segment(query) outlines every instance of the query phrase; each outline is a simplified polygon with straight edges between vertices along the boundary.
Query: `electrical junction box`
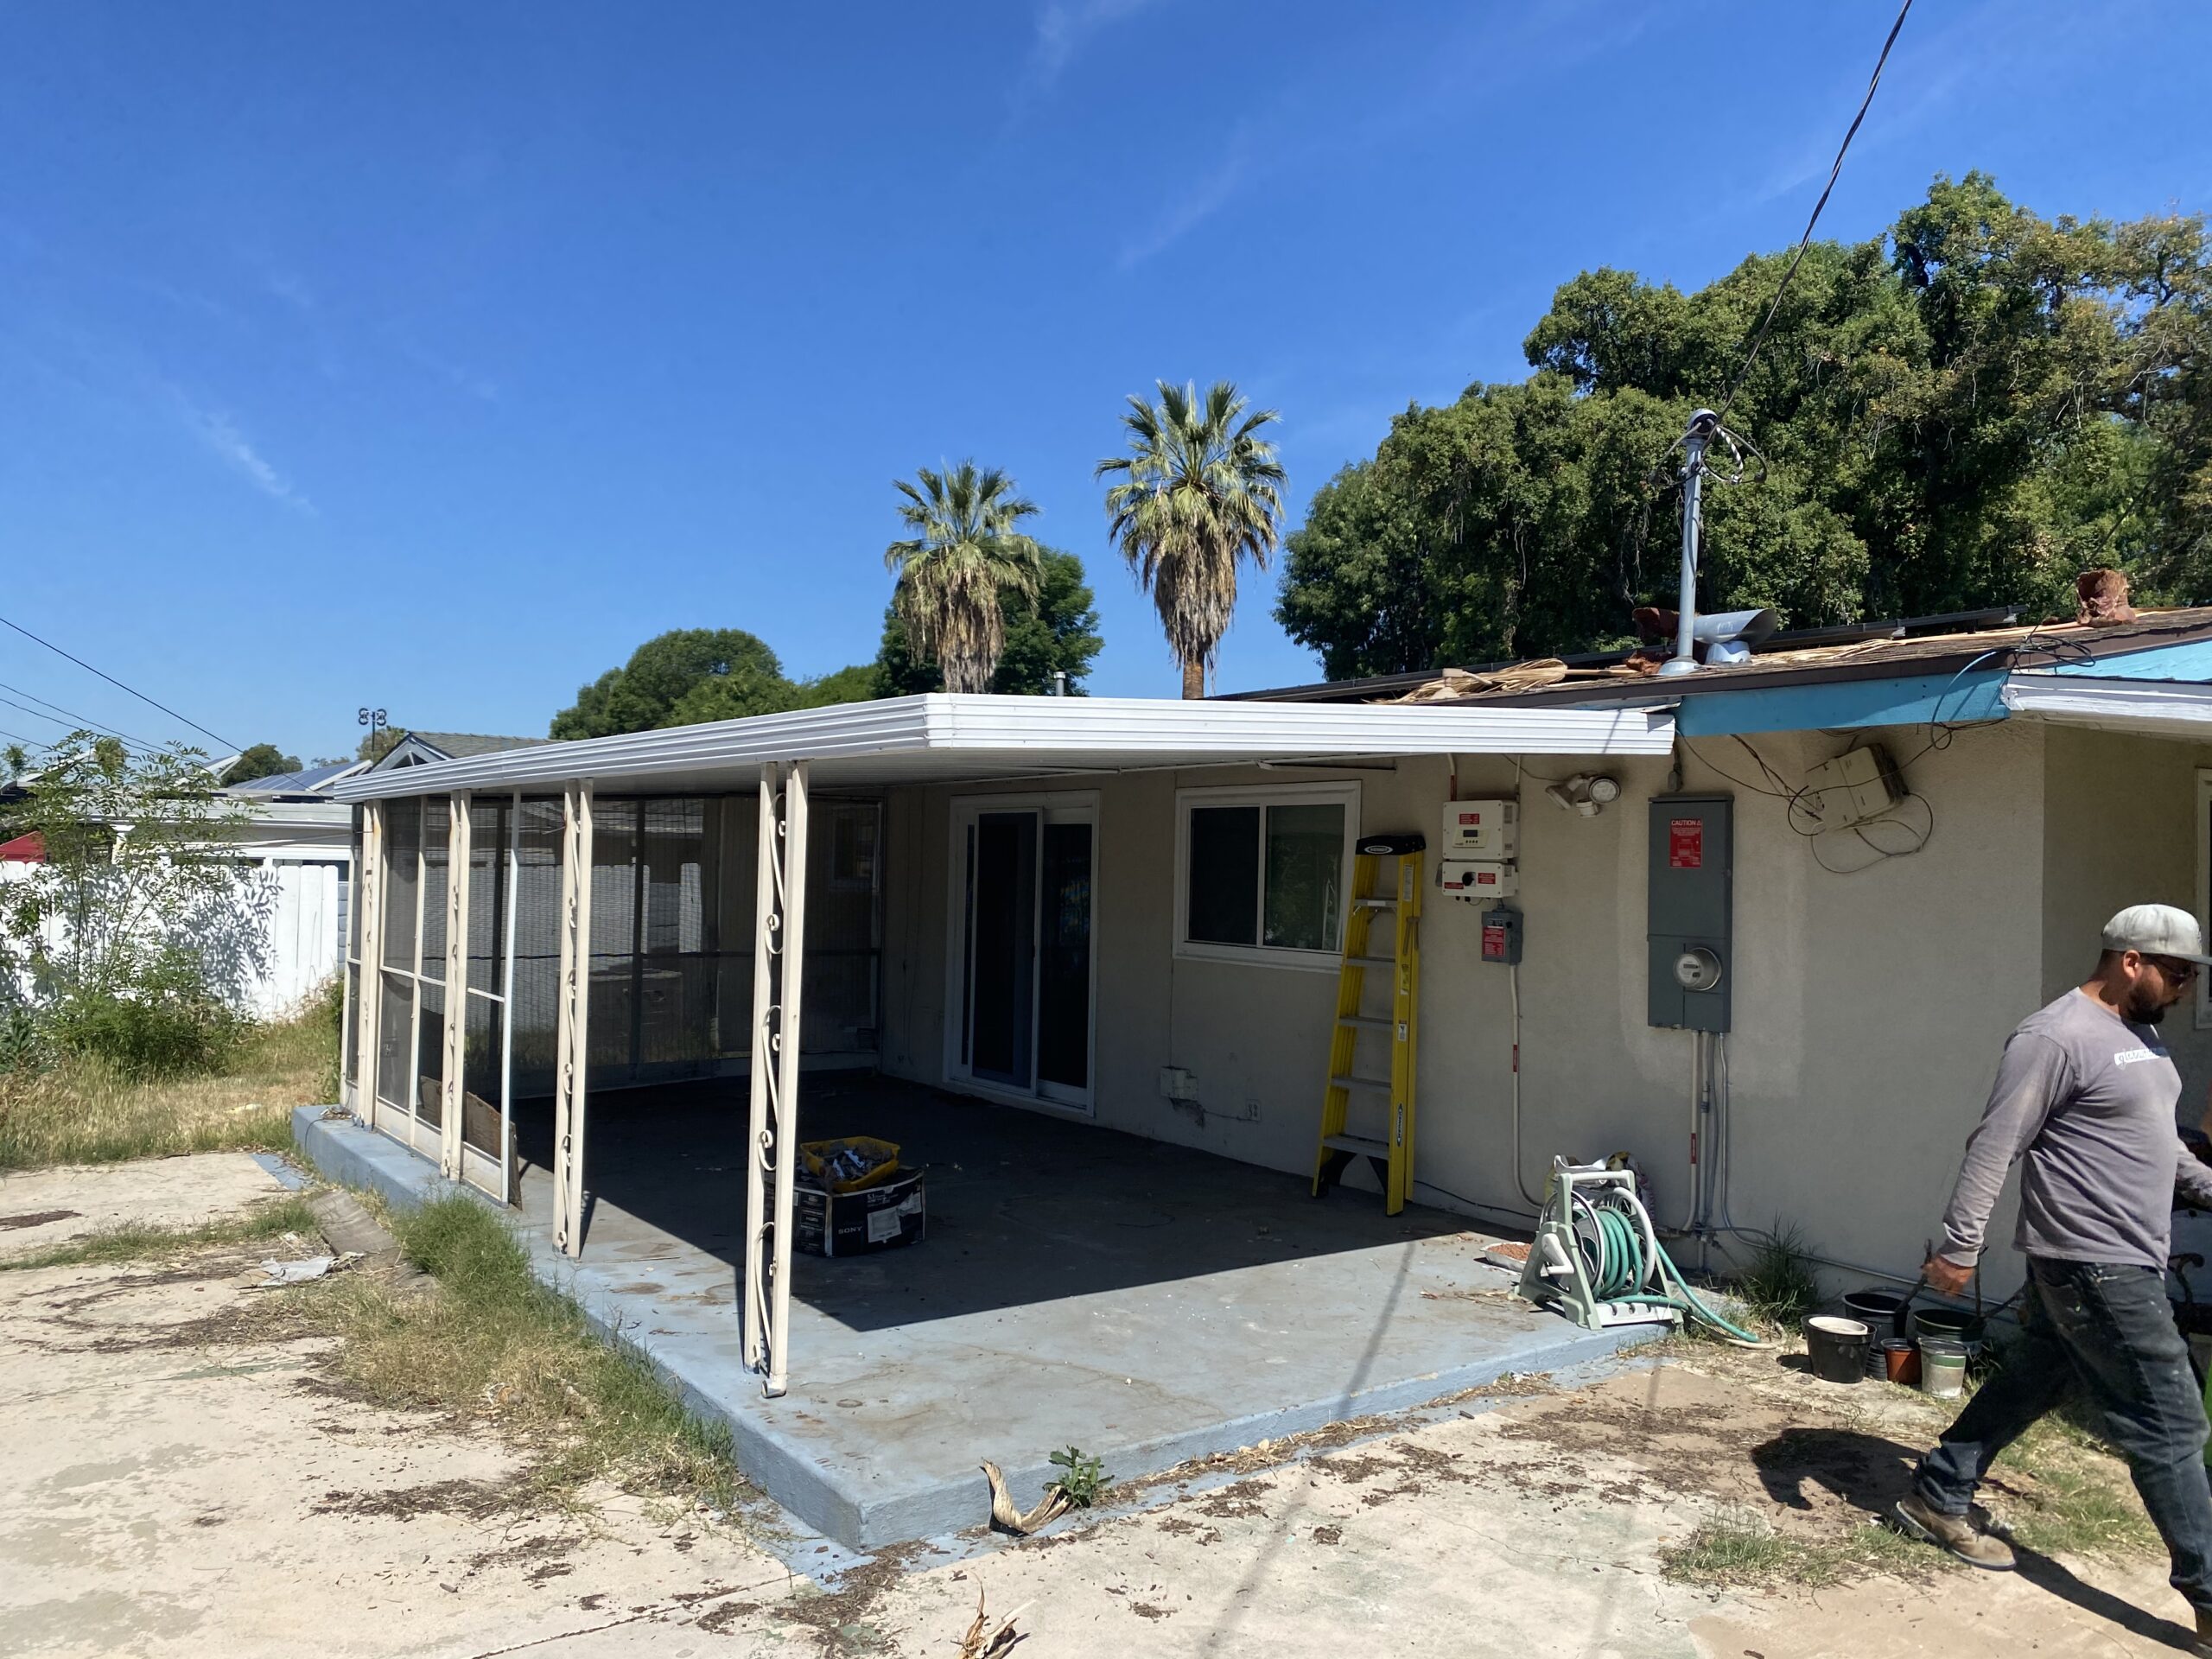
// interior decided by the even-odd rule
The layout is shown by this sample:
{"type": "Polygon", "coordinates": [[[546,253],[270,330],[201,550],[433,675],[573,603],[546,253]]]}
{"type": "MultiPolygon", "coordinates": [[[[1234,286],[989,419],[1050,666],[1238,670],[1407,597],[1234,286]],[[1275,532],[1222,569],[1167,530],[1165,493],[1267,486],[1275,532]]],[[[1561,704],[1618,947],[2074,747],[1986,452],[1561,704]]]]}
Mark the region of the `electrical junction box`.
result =
{"type": "Polygon", "coordinates": [[[1516,910],[1499,905],[1484,912],[1481,920],[1481,959],[1485,963],[1517,966],[1522,956],[1522,913],[1516,910]]]}
{"type": "Polygon", "coordinates": [[[1443,860],[1473,860],[1491,862],[1513,860],[1517,856],[1518,803],[1508,798],[1446,801],[1443,810],[1443,833],[1440,851],[1443,860]]]}
{"type": "Polygon", "coordinates": [[[1439,884],[1445,893],[1465,902],[1480,902],[1511,897],[1517,893],[1517,865],[1510,861],[1491,861],[1445,856],[1439,863],[1439,884]]]}
{"type": "Polygon", "coordinates": [[[1730,1029],[1732,991],[1732,803],[1728,797],[1656,797],[1649,802],[1648,898],[1648,1023],[1656,1027],[1723,1033],[1730,1029]]]}
{"type": "Polygon", "coordinates": [[[1877,743],[1853,748],[1808,772],[1802,790],[1790,802],[1790,813],[1798,829],[1813,832],[1843,828],[1890,810],[1902,801],[1904,791],[1900,777],[1887,751],[1877,743]]]}

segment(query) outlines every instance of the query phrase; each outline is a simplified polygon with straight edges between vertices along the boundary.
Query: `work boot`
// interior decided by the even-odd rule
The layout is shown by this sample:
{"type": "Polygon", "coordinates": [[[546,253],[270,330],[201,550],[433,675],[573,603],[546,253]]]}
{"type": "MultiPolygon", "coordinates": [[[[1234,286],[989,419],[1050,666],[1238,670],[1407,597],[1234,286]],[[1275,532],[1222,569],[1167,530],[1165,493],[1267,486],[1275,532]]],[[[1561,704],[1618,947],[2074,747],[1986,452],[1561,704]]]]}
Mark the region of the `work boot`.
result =
{"type": "MultiPolygon", "coordinates": [[[[1946,1550],[1972,1565],[1989,1570],[2012,1570],[2016,1564],[2013,1551],[2005,1541],[1978,1529],[1967,1516],[1952,1516],[1933,1509],[1914,1492],[1897,1501],[1891,1514],[1904,1534],[1946,1550]]],[[[2200,1630],[2206,1629],[2200,1620],[2200,1630]]]]}

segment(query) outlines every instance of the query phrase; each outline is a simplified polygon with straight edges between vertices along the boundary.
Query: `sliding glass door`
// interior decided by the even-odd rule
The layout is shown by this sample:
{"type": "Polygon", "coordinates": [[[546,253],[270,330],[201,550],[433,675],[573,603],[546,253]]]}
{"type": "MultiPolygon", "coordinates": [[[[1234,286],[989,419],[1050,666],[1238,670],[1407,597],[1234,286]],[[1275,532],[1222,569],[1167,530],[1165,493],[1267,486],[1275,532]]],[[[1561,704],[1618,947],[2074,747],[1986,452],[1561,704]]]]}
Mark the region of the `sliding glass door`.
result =
{"type": "Polygon", "coordinates": [[[1097,815],[1095,795],[1037,798],[981,798],[955,802],[952,815],[953,948],[948,982],[957,988],[957,1006],[949,1010],[948,1069],[957,1080],[1089,1110],[1092,1103],[1095,952],[1093,924],[1097,815]]]}

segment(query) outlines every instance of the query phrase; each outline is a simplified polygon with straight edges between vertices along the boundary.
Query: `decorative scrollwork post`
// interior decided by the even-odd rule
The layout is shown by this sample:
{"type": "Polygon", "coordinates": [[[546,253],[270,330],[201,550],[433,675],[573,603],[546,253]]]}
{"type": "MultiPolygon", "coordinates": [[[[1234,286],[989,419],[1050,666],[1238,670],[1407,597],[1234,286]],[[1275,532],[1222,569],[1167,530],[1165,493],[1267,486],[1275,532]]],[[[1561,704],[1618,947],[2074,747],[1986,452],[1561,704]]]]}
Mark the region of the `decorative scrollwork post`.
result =
{"type": "Polygon", "coordinates": [[[765,764],[760,783],[752,1043],[750,1047],[743,1341],[747,1365],[763,1376],[766,1392],[772,1398],[785,1392],[793,1174],[797,1144],[807,833],[807,763],[765,764]]]}

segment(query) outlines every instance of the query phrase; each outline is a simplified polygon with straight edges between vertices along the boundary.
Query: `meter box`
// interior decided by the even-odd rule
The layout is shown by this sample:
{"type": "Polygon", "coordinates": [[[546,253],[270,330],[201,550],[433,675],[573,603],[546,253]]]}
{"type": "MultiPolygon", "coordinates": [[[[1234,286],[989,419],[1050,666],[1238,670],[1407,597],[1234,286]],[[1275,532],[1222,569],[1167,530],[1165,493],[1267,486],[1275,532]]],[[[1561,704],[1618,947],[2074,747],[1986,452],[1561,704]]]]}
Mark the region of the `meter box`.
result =
{"type": "Polygon", "coordinates": [[[1732,991],[1732,804],[1729,797],[1655,797],[1649,804],[1648,897],[1648,1024],[1656,1027],[1724,1033],[1730,1028],[1732,991]]]}
{"type": "Polygon", "coordinates": [[[1522,912],[1503,906],[1497,906],[1484,912],[1481,918],[1481,959],[1484,963],[1517,966],[1522,954],[1522,912]]]}
{"type": "Polygon", "coordinates": [[[1509,798],[1449,801],[1445,804],[1440,856],[1446,860],[1476,860],[1491,863],[1517,858],[1517,802],[1509,798]]]}
{"type": "Polygon", "coordinates": [[[1491,861],[1447,857],[1439,862],[1439,886],[1448,894],[1465,902],[1484,902],[1514,896],[1517,892],[1517,866],[1511,861],[1491,861]]]}

